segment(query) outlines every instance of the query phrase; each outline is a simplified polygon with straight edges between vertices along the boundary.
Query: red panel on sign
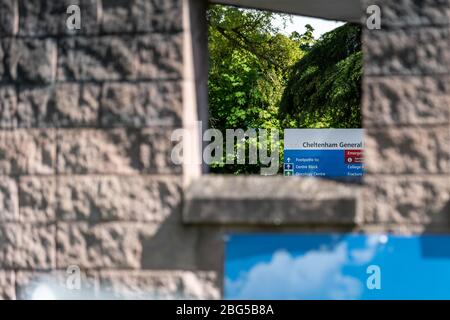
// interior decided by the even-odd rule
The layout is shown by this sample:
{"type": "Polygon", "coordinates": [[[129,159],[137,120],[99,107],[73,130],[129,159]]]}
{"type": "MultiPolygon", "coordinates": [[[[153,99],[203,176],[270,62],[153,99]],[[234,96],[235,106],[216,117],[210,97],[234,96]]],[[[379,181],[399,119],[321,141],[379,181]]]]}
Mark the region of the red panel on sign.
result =
{"type": "Polygon", "coordinates": [[[360,150],[344,150],[345,154],[345,163],[362,163],[363,161],[363,150],[359,149],[360,150]]]}

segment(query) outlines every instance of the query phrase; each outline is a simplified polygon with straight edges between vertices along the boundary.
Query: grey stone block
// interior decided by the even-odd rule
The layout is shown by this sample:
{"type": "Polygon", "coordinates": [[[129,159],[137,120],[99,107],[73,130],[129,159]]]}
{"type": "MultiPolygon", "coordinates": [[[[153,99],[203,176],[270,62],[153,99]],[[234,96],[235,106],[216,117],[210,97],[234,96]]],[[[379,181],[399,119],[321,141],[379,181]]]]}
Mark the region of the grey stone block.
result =
{"type": "Polygon", "coordinates": [[[167,32],[180,31],[182,28],[182,0],[160,0],[156,1],[136,0],[127,1],[119,0],[102,0],[102,31],[107,33],[128,32],[167,32]]]}
{"type": "Polygon", "coordinates": [[[393,75],[391,74],[407,75],[448,74],[450,71],[450,28],[446,27],[424,27],[422,28],[410,28],[394,30],[371,30],[363,29],[364,57],[364,70],[367,75],[393,75]]]}
{"type": "Polygon", "coordinates": [[[71,34],[90,34],[97,33],[99,29],[99,24],[100,4],[98,0],[60,0],[56,1],[40,0],[35,0],[31,1],[19,1],[19,10],[20,14],[19,25],[19,35],[24,36],[41,36],[71,34]],[[77,5],[80,7],[81,21],[81,30],[69,30],[66,25],[67,17],[68,19],[67,8],[71,5],[77,5]]]}
{"type": "Polygon", "coordinates": [[[363,110],[365,127],[380,126],[386,125],[423,124],[444,124],[450,122],[450,76],[440,76],[408,77],[402,76],[400,77],[367,77],[364,82],[364,87],[363,110]]]}
{"type": "Polygon", "coordinates": [[[17,266],[16,264],[18,251],[17,253],[16,246],[20,239],[21,235],[19,226],[14,223],[1,223],[0,226],[0,269],[12,269],[17,266]]]}
{"type": "Polygon", "coordinates": [[[174,129],[172,128],[147,128],[141,130],[140,158],[140,162],[142,166],[142,171],[146,173],[180,174],[182,171],[182,166],[176,164],[172,161],[171,154],[174,147],[178,142],[171,142],[171,135],[174,129]]]}
{"type": "Polygon", "coordinates": [[[11,223],[5,223],[0,225],[0,268],[9,269],[50,269],[55,268],[56,261],[55,260],[55,240],[56,236],[55,231],[55,226],[51,225],[38,225],[11,223]]]}
{"type": "MultiPolygon", "coordinates": [[[[13,86],[4,86],[0,88],[0,128],[15,128],[17,125],[17,100],[16,91],[13,86]]],[[[0,59],[1,62],[1,56],[0,59]]]]}
{"type": "Polygon", "coordinates": [[[161,80],[166,79],[181,79],[183,74],[183,33],[178,33],[176,34],[154,34],[142,36],[136,39],[136,48],[138,53],[137,58],[137,78],[142,79],[157,79],[161,80]]]}
{"type": "Polygon", "coordinates": [[[62,81],[99,80],[107,80],[130,79],[134,78],[136,67],[135,47],[132,36],[107,36],[103,37],[73,37],[61,39],[59,43],[58,70],[58,80],[62,81]]]}
{"type": "Polygon", "coordinates": [[[56,218],[55,210],[56,202],[55,194],[56,192],[56,181],[55,177],[23,176],[25,177],[20,177],[19,184],[20,219],[22,222],[54,222],[56,218]]]}
{"type": "Polygon", "coordinates": [[[15,280],[15,275],[14,271],[8,271],[0,270],[0,300],[12,300],[16,299],[15,280]]]}
{"type": "Polygon", "coordinates": [[[205,224],[238,225],[270,225],[274,226],[283,225],[321,224],[348,225],[356,224],[358,187],[320,179],[290,177],[289,179],[282,177],[263,177],[251,176],[247,177],[205,176],[193,182],[186,190],[183,205],[183,219],[186,223],[205,224]]]}
{"type": "Polygon", "coordinates": [[[0,0],[0,36],[6,36],[15,35],[18,30],[18,23],[19,19],[18,12],[18,0],[0,0]]]}
{"type": "Polygon", "coordinates": [[[180,82],[151,82],[138,84],[118,83],[105,84],[102,95],[101,108],[101,124],[104,126],[117,126],[121,127],[126,126],[136,127],[155,126],[181,126],[182,110],[182,90],[180,82]]]}
{"type": "MultiPolygon", "coordinates": [[[[378,5],[381,10],[381,18],[382,26],[394,26],[398,27],[403,26],[422,26],[442,24],[446,25],[450,24],[450,0],[423,0],[419,1],[411,0],[396,1],[386,0],[363,0],[362,3],[363,11],[366,12],[367,7],[371,5],[378,5]]],[[[366,21],[366,15],[363,19],[363,25],[366,21]]]]}
{"type": "Polygon", "coordinates": [[[66,130],[60,130],[58,134],[58,172],[61,173],[119,173],[126,174],[139,172],[139,136],[137,131],[132,131],[121,129],[102,130],[90,129],[68,129],[66,130]]]}
{"type": "Polygon", "coordinates": [[[450,171],[450,127],[447,125],[424,127],[415,126],[411,127],[370,129],[366,129],[365,154],[365,170],[370,173],[408,174],[433,173],[443,173],[448,174],[450,171]]]}
{"type": "Polygon", "coordinates": [[[21,236],[16,246],[17,259],[16,264],[19,269],[26,269],[30,270],[39,269],[54,269],[56,266],[56,245],[55,241],[56,237],[56,230],[55,225],[43,225],[21,224],[19,228],[21,236]]]}
{"type": "Polygon", "coordinates": [[[9,178],[4,176],[0,176],[0,221],[18,221],[19,217],[19,210],[18,206],[19,206],[17,185],[15,180],[9,178]]]}
{"type": "Polygon", "coordinates": [[[57,259],[59,268],[65,268],[70,265],[77,265],[83,269],[103,268],[120,269],[138,269],[141,267],[142,252],[142,243],[143,239],[153,236],[157,229],[157,225],[149,223],[134,223],[116,222],[97,224],[90,224],[81,222],[77,223],[62,223],[58,223],[57,238],[57,259]]]}
{"type": "Polygon", "coordinates": [[[443,227],[450,227],[450,180],[445,176],[375,176],[369,175],[365,177],[365,185],[363,193],[362,202],[364,210],[364,223],[382,223],[428,225],[439,225],[443,227]]]}
{"type": "Polygon", "coordinates": [[[54,130],[40,130],[35,129],[31,130],[0,131],[0,174],[12,175],[27,174],[49,174],[54,173],[55,169],[56,149],[56,139],[54,130]]]}
{"type": "Polygon", "coordinates": [[[213,272],[165,271],[136,271],[132,272],[120,271],[102,271],[100,274],[100,291],[109,298],[124,299],[220,299],[221,295],[218,283],[218,275],[213,272]]]}
{"type": "Polygon", "coordinates": [[[95,126],[98,120],[100,89],[99,85],[89,84],[59,84],[54,86],[44,87],[21,87],[19,91],[19,96],[17,122],[20,127],[47,127],[86,126],[95,126]]]}
{"type": "Polygon", "coordinates": [[[147,176],[72,176],[58,178],[57,203],[58,219],[68,221],[72,220],[103,221],[112,221],[116,220],[127,221],[138,221],[161,222],[171,215],[176,215],[180,213],[181,191],[181,182],[179,178],[147,176]]]}
{"type": "Polygon", "coordinates": [[[55,41],[52,39],[38,39],[22,38],[12,40],[8,49],[6,61],[12,80],[20,82],[43,83],[52,83],[55,79],[57,55],[57,49],[55,41]]]}
{"type": "Polygon", "coordinates": [[[182,75],[182,33],[178,34],[152,34],[141,36],[122,35],[118,36],[105,36],[92,38],[88,37],[75,37],[62,39],[59,43],[58,80],[68,81],[97,80],[95,81],[112,80],[155,79],[159,80],[170,79],[180,79],[182,75]]]}

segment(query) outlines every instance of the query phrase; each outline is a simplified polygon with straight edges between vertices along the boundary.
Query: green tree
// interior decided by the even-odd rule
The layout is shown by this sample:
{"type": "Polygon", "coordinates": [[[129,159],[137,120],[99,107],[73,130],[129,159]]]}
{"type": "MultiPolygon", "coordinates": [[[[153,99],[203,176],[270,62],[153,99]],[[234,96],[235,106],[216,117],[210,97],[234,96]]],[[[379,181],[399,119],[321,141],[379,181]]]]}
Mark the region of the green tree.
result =
{"type": "MultiPolygon", "coordinates": [[[[209,45],[209,93],[210,127],[218,129],[225,133],[225,129],[238,128],[246,129],[250,128],[281,129],[278,114],[278,109],[291,67],[305,54],[301,47],[311,43],[312,27],[307,30],[308,34],[304,35],[295,34],[290,37],[283,35],[273,23],[275,18],[284,23],[290,20],[289,16],[262,11],[245,9],[218,5],[212,5],[208,11],[207,17],[209,29],[208,41],[209,45]]],[[[259,165],[213,165],[211,171],[225,173],[254,173],[259,172],[259,165]]]]}
{"type": "MultiPolygon", "coordinates": [[[[302,34],[295,32],[288,36],[282,33],[279,26],[290,21],[290,16],[263,11],[244,9],[219,5],[212,5],[207,12],[209,52],[209,95],[210,127],[217,129],[224,133],[226,129],[240,128],[245,130],[251,128],[278,129],[282,140],[283,128],[353,128],[361,126],[361,114],[360,110],[362,63],[360,27],[354,24],[347,24],[323,35],[320,39],[314,39],[312,25],[305,25],[306,31],[302,34]]],[[[259,173],[261,164],[231,165],[215,164],[210,167],[213,173],[259,173]]],[[[236,142],[236,147],[241,143],[248,145],[256,141],[236,142]]],[[[283,147],[282,142],[279,146],[281,164],[283,147]]]]}
{"type": "Polygon", "coordinates": [[[361,94],[362,62],[361,39],[361,26],[354,24],[346,24],[323,35],[298,62],[293,68],[280,107],[280,120],[283,127],[336,128],[361,128],[361,110],[360,106],[361,94]]]}

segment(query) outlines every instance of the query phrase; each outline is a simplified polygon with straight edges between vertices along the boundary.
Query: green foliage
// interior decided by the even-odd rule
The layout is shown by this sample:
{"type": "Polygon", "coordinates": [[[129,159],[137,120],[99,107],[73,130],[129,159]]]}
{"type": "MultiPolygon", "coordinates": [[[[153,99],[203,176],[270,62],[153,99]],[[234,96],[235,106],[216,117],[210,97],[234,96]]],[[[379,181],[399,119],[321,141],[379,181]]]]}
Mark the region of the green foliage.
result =
{"type": "Polygon", "coordinates": [[[296,31],[292,32],[291,38],[298,41],[300,44],[300,49],[304,51],[309,51],[312,47],[316,41],[314,38],[313,34],[314,28],[309,24],[305,24],[306,31],[304,34],[300,34],[296,31]]]}
{"type": "Polygon", "coordinates": [[[284,127],[300,127],[321,128],[325,127],[346,128],[354,128],[361,127],[361,115],[360,111],[362,64],[361,42],[360,38],[361,30],[359,26],[352,24],[346,24],[324,35],[305,55],[293,68],[280,107],[280,119],[284,127]]]}
{"type": "MultiPolygon", "coordinates": [[[[261,11],[236,8],[218,5],[212,5],[208,11],[209,41],[209,95],[210,127],[223,131],[227,129],[236,128],[246,129],[251,128],[280,129],[280,123],[278,113],[278,107],[280,103],[290,69],[304,55],[299,45],[311,43],[312,27],[309,34],[303,39],[301,34],[290,38],[282,34],[279,29],[273,26],[273,19],[277,18],[287,22],[288,16],[261,11]]],[[[260,165],[212,165],[212,172],[253,173],[258,173],[260,165]]]]}
{"type": "MultiPolygon", "coordinates": [[[[208,11],[209,73],[209,95],[210,127],[217,129],[224,133],[226,129],[240,128],[244,129],[253,128],[278,129],[282,138],[283,128],[308,127],[360,127],[360,89],[362,62],[360,39],[360,28],[354,25],[347,24],[328,33],[318,40],[313,37],[313,28],[307,24],[305,34],[294,32],[289,36],[282,34],[280,29],[273,24],[274,18],[283,23],[289,22],[290,16],[268,12],[217,5],[212,5],[208,11]]],[[[225,165],[218,164],[210,166],[213,173],[259,173],[261,165],[225,165]]],[[[282,163],[282,141],[277,147],[280,152],[280,163],[282,163]]],[[[246,141],[247,149],[256,141],[246,141]]]]}
{"type": "Polygon", "coordinates": [[[282,20],[288,17],[268,12],[253,10],[246,10],[213,4],[208,11],[209,39],[209,99],[211,126],[218,129],[235,128],[272,128],[279,127],[278,116],[278,106],[284,90],[286,78],[292,65],[301,57],[300,40],[295,40],[280,34],[278,29],[272,25],[273,18],[280,16],[282,20]]]}

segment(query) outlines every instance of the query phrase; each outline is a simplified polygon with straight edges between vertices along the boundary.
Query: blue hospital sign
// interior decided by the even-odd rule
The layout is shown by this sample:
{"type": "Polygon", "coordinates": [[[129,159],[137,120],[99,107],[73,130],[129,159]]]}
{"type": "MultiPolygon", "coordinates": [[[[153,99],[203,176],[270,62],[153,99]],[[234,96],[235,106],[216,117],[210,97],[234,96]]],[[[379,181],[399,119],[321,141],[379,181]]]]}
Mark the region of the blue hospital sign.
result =
{"type": "Polygon", "coordinates": [[[357,178],[363,176],[363,153],[364,145],[363,138],[364,136],[363,129],[284,129],[284,175],[331,177],[344,177],[357,178]]]}

